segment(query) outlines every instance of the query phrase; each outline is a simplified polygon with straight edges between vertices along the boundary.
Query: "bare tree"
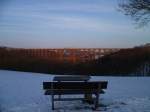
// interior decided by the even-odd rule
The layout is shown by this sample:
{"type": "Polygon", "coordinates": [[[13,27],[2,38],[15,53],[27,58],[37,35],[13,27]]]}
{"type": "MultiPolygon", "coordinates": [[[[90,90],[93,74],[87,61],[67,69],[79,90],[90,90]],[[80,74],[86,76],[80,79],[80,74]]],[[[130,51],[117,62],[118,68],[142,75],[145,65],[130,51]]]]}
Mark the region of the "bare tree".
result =
{"type": "Polygon", "coordinates": [[[126,15],[127,15],[131,16],[136,23],[139,23],[137,24],[141,27],[142,26],[148,25],[148,24],[150,21],[150,0],[124,0],[120,2],[119,5],[119,9],[126,15]]]}

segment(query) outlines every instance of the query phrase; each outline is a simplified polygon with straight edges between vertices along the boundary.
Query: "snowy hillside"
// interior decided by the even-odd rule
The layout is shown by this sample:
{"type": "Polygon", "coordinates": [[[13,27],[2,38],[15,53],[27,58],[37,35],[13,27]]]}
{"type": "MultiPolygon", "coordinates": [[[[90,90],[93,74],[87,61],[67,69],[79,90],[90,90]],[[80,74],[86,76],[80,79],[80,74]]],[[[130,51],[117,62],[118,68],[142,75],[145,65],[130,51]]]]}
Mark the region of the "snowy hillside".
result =
{"type": "MultiPolygon", "coordinates": [[[[53,75],[48,75],[33,73],[17,72],[0,70],[0,112],[48,112],[52,111],[50,105],[51,107],[51,104],[50,97],[46,96],[43,95],[42,84],[43,81],[48,81],[52,80],[53,75]]],[[[105,94],[100,96],[100,104],[102,104],[100,108],[98,108],[98,111],[105,112],[150,112],[150,77],[107,77],[93,76],[91,80],[108,80],[108,88],[105,94]]],[[[87,104],[84,104],[80,101],[67,101],[63,102],[55,102],[55,108],[56,108],[55,112],[92,112],[91,106],[87,104]]],[[[77,97],[75,96],[69,96],[72,97],[77,97]]]]}

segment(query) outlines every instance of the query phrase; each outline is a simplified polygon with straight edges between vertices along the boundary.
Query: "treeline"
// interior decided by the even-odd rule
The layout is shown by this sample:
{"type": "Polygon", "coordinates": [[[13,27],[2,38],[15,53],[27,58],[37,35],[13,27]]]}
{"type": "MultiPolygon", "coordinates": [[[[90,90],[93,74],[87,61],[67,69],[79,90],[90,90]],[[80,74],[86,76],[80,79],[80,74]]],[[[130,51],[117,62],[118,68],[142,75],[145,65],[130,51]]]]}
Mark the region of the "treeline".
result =
{"type": "Polygon", "coordinates": [[[143,75],[150,76],[150,48],[149,46],[147,47],[140,47],[129,49],[123,49],[115,53],[110,54],[96,60],[88,62],[76,63],[72,63],[65,61],[55,61],[51,59],[47,59],[36,57],[24,56],[23,54],[19,54],[12,51],[10,51],[4,48],[0,48],[0,69],[4,69],[20,71],[33,72],[43,73],[54,74],[64,74],[91,75],[114,75],[118,76],[123,75],[136,75],[138,76],[143,75]]]}
{"type": "Polygon", "coordinates": [[[123,49],[116,53],[111,54],[104,57],[94,62],[93,67],[95,67],[95,73],[99,73],[104,74],[106,73],[112,75],[110,74],[125,75],[149,75],[150,77],[150,47],[135,47],[137,48],[127,49],[123,49]]]}

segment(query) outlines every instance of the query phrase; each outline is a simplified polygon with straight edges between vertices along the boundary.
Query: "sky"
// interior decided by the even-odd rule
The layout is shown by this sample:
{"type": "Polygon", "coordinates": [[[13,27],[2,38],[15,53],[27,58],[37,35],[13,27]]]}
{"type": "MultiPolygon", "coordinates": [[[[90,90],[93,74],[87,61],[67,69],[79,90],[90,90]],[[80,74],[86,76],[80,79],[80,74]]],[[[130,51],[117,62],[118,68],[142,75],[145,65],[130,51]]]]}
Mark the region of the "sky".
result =
{"type": "Polygon", "coordinates": [[[150,26],[142,28],[137,28],[137,26],[134,22],[130,17],[124,15],[122,12],[118,11],[118,6],[119,0],[58,0],[0,0],[0,46],[6,46],[18,48],[126,48],[144,44],[146,43],[150,43],[150,26]]]}

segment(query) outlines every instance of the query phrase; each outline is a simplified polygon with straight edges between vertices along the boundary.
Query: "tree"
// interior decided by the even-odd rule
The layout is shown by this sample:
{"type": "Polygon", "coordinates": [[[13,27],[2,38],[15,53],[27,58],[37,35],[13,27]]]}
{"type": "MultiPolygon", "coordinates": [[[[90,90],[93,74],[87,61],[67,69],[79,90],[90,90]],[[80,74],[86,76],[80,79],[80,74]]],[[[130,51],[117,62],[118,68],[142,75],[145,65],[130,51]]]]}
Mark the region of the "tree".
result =
{"type": "Polygon", "coordinates": [[[139,23],[137,24],[141,27],[142,26],[148,25],[148,24],[150,21],[150,0],[124,0],[120,3],[119,4],[119,9],[126,15],[127,15],[131,16],[136,23],[139,23]]]}

